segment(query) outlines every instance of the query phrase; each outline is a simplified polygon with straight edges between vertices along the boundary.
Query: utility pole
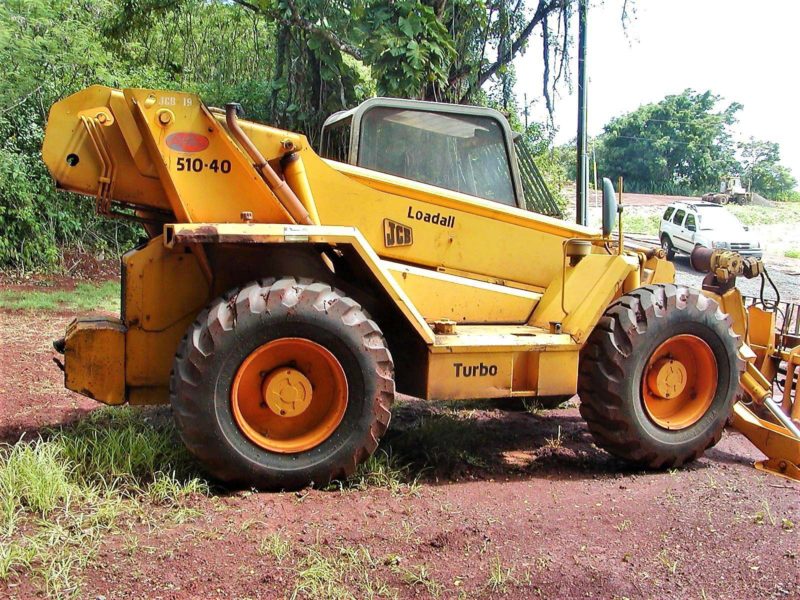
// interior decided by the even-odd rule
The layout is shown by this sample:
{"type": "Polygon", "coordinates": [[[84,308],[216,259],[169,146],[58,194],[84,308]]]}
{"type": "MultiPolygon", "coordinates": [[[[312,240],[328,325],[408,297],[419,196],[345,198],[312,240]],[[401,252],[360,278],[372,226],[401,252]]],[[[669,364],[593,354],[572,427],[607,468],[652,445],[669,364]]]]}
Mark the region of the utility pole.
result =
{"type": "Polygon", "coordinates": [[[588,0],[579,0],[579,34],[578,57],[578,112],[577,145],[576,209],[576,223],[583,225],[587,225],[588,164],[587,141],[587,101],[588,97],[586,64],[587,18],[587,8],[588,0]]]}
{"type": "Polygon", "coordinates": [[[529,124],[528,118],[529,116],[529,108],[527,98],[527,93],[524,93],[523,98],[524,96],[524,108],[523,112],[525,120],[525,130],[527,131],[529,124]]]}

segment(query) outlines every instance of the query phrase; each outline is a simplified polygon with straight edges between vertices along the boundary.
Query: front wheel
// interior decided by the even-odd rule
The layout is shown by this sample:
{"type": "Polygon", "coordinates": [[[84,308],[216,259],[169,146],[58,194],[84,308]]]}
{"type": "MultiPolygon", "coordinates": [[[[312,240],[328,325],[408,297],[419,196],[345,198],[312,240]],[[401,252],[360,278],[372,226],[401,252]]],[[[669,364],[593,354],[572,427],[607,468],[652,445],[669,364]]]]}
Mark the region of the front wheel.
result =
{"type": "Polygon", "coordinates": [[[661,244],[662,248],[664,251],[668,260],[673,260],[675,255],[675,250],[668,235],[662,235],[661,244]]]}
{"type": "Polygon", "coordinates": [[[171,381],[171,404],[183,442],[213,476],[226,482],[266,489],[296,489],[310,484],[323,485],[334,479],[348,477],[375,449],[388,424],[395,393],[393,363],[381,331],[356,302],[326,284],[287,278],[250,283],[214,301],[188,330],[175,357],[171,381]]]}
{"type": "Polygon", "coordinates": [[[607,309],[582,351],[578,388],[581,401],[580,410],[598,446],[623,459],[650,468],[675,467],[695,459],[718,441],[732,409],[744,364],[738,356],[739,339],[730,326],[730,318],[721,311],[718,304],[697,290],[673,285],[653,285],[638,289],[620,298],[607,309]]]}

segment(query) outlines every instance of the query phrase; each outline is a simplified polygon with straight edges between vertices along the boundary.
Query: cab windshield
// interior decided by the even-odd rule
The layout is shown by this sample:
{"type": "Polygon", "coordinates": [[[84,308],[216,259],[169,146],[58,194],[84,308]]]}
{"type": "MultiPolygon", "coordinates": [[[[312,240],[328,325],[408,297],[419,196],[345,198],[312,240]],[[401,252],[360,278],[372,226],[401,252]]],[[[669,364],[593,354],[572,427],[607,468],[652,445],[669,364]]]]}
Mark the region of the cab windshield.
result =
{"type": "Polygon", "coordinates": [[[361,122],[358,162],[360,166],[513,206],[516,205],[504,133],[499,123],[491,117],[479,116],[455,115],[402,108],[376,107],[365,112],[361,122]]]}

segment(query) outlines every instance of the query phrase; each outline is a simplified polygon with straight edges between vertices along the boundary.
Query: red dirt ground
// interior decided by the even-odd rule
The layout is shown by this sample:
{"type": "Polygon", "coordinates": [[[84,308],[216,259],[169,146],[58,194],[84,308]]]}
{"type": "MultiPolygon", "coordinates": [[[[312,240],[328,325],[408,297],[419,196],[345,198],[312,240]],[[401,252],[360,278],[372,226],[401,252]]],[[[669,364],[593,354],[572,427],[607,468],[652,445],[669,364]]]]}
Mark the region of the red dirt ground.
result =
{"type": "MultiPolygon", "coordinates": [[[[740,434],[730,433],[703,460],[670,474],[632,471],[594,446],[575,407],[536,414],[470,407],[460,415],[469,434],[453,443],[466,445],[456,464],[428,463],[418,493],[395,496],[383,488],[364,491],[308,491],[300,494],[222,493],[193,500],[202,516],[181,525],[167,522],[156,530],[139,523],[128,523],[138,538],[138,549],[131,552],[122,534],[110,535],[95,565],[84,572],[82,598],[275,598],[291,596],[304,550],[317,543],[333,556],[342,548],[365,547],[378,562],[369,575],[387,582],[399,597],[429,597],[431,588],[410,582],[391,562],[410,570],[424,564],[443,597],[594,598],[800,598],[800,485],[758,472],[749,465],[759,455],[740,434]],[[258,550],[261,539],[278,530],[292,543],[293,555],[282,562],[258,550]],[[502,589],[494,592],[488,583],[493,565],[512,569],[502,589]],[[486,441],[476,448],[469,439],[486,441]]],[[[41,428],[80,418],[97,405],[64,389],[49,341],[61,335],[72,314],[68,312],[39,314],[0,311],[0,441],[12,442],[41,428]]],[[[387,438],[393,448],[432,410],[409,400],[399,408],[387,438]]],[[[28,598],[40,592],[30,581],[0,582],[0,597],[28,598]]]]}

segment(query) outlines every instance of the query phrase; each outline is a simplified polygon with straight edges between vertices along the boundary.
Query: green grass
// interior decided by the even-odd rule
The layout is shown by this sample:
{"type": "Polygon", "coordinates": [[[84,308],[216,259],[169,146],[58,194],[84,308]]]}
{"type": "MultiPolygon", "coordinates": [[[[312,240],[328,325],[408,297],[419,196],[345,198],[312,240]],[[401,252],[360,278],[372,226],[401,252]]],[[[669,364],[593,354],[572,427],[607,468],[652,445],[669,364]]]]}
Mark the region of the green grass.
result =
{"type": "Polygon", "coordinates": [[[352,489],[362,491],[377,488],[387,489],[396,495],[413,494],[418,493],[420,486],[417,476],[411,475],[411,466],[400,462],[398,458],[390,452],[380,449],[359,465],[355,474],[342,485],[342,489],[352,489]]]}
{"type": "Polygon", "coordinates": [[[657,237],[660,223],[661,215],[657,213],[646,215],[631,213],[623,213],[623,231],[627,233],[656,236],[657,237]]]}
{"type": "Polygon", "coordinates": [[[280,563],[284,561],[292,552],[291,542],[279,533],[273,532],[260,541],[257,551],[259,555],[264,556],[270,555],[280,563]]]}
{"type": "Polygon", "coordinates": [[[78,283],[73,290],[27,290],[9,289],[0,291],[0,308],[19,310],[36,310],[40,311],[68,309],[83,311],[101,310],[112,312],[118,312],[120,307],[120,283],[116,281],[107,281],[101,284],[78,283]]]}
{"type": "Polygon", "coordinates": [[[749,226],[768,225],[800,223],[800,211],[798,211],[796,206],[788,205],[780,205],[769,207],[750,205],[728,205],[726,208],[736,216],[745,225],[749,226]]]}
{"type": "Polygon", "coordinates": [[[423,416],[407,429],[390,429],[385,436],[383,446],[391,449],[391,454],[398,457],[412,468],[408,473],[416,473],[415,477],[426,471],[433,470],[437,476],[450,477],[456,475],[469,466],[483,468],[487,467],[485,448],[492,443],[492,435],[479,422],[453,411],[449,413],[427,414],[423,416]]]}
{"type": "Polygon", "coordinates": [[[784,256],[788,258],[792,258],[796,259],[800,258],[800,249],[789,249],[784,252],[784,256]]]}
{"type": "Polygon", "coordinates": [[[504,566],[499,556],[495,556],[492,560],[490,566],[490,573],[487,582],[487,587],[494,593],[506,593],[508,584],[513,583],[513,568],[509,568],[504,566]]]}
{"type": "Polygon", "coordinates": [[[316,545],[308,549],[300,560],[296,574],[295,585],[290,598],[324,598],[334,600],[352,600],[370,598],[397,598],[397,592],[377,574],[381,561],[374,558],[366,547],[340,547],[331,551],[322,546],[316,545]]]}
{"type": "Polygon", "coordinates": [[[96,559],[102,541],[116,530],[122,516],[133,516],[145,522],[155,517],[154,508],[159,505],[179,522],[192,514],[186,502],[193,494],[208,494],[208,483],[195,476],[193,464],[178,438],[170,421],[158,419],[154,412],[127,408],[99,409],[74,426],[48,431],[36,439],[0,446],[0,581],[32,578],[49,597],[71,597],[81,595],[80,572],[96,559]]]}
{"type": "Polygon", "coordinates": [[[437,598],[441,596],[444,590],[444,586],[433,578],[429,568],[425,564],[404,568],[396,567],[394,570],[401,575],[403,583],[413,588],[417,588],[422,591],[426,597],[437,598]]]}

